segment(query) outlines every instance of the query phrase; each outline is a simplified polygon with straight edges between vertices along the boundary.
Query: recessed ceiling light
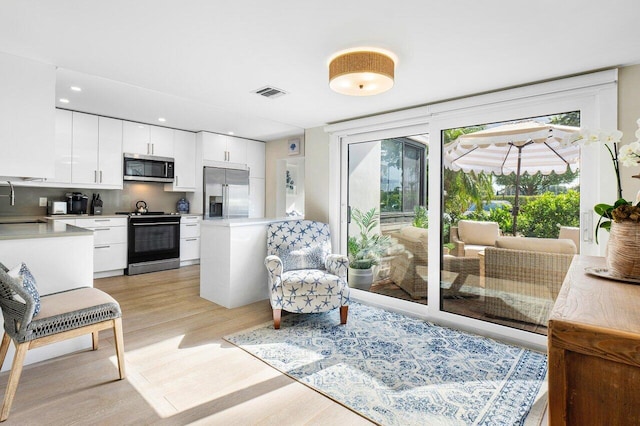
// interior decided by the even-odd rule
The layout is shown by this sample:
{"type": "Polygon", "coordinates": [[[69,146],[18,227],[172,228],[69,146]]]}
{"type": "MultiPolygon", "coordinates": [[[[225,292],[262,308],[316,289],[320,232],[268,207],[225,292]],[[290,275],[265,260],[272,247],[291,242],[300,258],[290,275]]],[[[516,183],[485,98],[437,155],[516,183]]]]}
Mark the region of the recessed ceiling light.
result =
{"type": "Polygon", "coordinates": [[[82,90],[83,89],[77,86],[70,86],[70,89],[73,91],[77,92],[81,92],[82,90]]]}
{"type": "Polygon", "coordinates": [[[228,134],[230,135],[234,135],[234,132],[233,131],[229,131],[228,134]]]}
{"type": "Polygon", "coordinates": [[[157,121],[161,122],[165,122],[166,120],[166,119],[161,117],[157,119],[159,120],[157,121]]]}
{"type": "Polygon", "coordinates": [[[68,102],[69,104],[69,100],[65,98],[61,98],[60,97],[59,102],[67,104],[68,102]]]}

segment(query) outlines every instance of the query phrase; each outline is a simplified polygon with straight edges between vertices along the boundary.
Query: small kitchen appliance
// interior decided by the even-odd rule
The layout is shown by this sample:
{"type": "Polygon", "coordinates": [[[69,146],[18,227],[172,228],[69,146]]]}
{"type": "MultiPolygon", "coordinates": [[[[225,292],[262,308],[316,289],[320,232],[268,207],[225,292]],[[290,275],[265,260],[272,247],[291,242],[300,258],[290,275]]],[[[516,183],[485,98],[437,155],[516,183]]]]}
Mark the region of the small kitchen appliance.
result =
{"type": "Polygon", "coordinates": [[[67,214],[67,203],[63,201],[48,201],[47,210],[47,214],[50,215],[58,215],[67,214]]]}
{"type": "Polygon", "coordinates": [[[100,198],[100,194],[99,193],[97,194],[93,194],[91,206],[90,214],[95,215],[102,215],[103,200],[100,198]]]}
{"type": "Polygon", "coordinates": [[[66,194],[67,212],[69,214],[87,214],[88,208],[88,196],[79,192],[75,192],[66,194]]]}

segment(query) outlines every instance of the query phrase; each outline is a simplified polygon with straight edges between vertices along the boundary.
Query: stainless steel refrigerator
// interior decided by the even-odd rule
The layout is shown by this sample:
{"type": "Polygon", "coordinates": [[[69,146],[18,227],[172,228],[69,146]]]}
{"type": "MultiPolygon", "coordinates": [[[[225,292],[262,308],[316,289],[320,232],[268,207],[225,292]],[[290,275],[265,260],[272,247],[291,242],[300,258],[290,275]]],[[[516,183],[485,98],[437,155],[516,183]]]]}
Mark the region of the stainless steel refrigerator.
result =
{"type": "Polygon", "coordinates": [[[239,218],[245,218],[249,216],[249,170],[230,169],[211,167],[204,167],[203,177],[204,203],[204,219],[239,218]]]}

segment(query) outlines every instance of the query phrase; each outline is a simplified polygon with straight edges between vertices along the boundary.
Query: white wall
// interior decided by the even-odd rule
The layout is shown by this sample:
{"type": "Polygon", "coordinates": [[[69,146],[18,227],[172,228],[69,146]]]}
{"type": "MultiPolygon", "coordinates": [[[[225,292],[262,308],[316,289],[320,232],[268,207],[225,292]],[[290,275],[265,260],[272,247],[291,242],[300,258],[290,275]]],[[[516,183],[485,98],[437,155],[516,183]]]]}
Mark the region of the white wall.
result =
{"type": "Polygon", "coordinates": [[[265,157],[266,164],[265,171],[265,198],[266,202],[265,209],[265,217],[270,218],[278,217],[277,208],[278,194],[277,190],[278,186],[278,166],[279,160],[288,160],[301,158],[305,156],[305,142],[302,136],[298,137],[301,141],[300,146],[300,154],[295,156],[288,156],[289,140],[293,138],[289,138],[266,142],[265,157]]]}
{"type": "Polygon", "coordinates": [[[324,132],[324,127],[318,127],[305,130],[305,172],[306,176],[305,193],[305,217],[306,219],[329,223],[329,146],[330,138],[329,134],[324,132]]]}

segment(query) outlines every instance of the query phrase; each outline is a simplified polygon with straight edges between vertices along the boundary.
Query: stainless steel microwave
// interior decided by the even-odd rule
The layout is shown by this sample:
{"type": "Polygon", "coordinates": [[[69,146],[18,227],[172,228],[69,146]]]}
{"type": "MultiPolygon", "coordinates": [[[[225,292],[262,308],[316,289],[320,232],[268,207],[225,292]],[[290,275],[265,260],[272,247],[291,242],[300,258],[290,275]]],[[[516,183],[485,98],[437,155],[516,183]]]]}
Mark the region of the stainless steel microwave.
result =
{"type": "Polygon", "coordinates": [[[170,182],[174,181],[174,158],[127,153],[124,153],[123,174],[123,180],[128,181],[170,182]]]}

